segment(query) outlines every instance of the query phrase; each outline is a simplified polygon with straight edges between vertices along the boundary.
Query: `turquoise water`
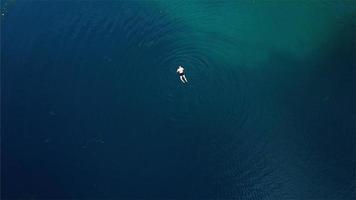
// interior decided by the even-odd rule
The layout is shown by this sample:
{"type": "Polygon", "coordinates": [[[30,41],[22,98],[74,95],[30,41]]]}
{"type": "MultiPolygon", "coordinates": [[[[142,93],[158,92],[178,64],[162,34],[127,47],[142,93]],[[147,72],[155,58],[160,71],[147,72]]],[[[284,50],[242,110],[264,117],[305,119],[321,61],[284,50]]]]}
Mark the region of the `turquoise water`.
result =
{"type": "Polygon", "coordinates": [[[6,199],[19,198],[76,198],[213,199],[354,199],[356,195],[356,61],[356,4],[351,1],[90,1],[3,1],[1,5],[1,77],[1,162],[1,196],[6,199]],[[189,83],[184,86],[176,75],[177,65],[184,65],[189,83]]]}

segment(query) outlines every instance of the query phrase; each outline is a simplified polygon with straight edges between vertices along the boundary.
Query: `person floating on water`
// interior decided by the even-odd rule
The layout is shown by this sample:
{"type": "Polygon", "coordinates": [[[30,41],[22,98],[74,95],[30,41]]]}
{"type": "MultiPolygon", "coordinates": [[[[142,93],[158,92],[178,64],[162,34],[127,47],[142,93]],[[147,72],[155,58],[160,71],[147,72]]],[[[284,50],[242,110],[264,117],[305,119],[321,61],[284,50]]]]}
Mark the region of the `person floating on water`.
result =
{"type": "Polygon", "coordinates": [[[181,66],[179,66],[177,70],[177,72],[179,75],[180,79],[183,83],[187,83],[188,82],[185,76],[184,72],[184,68],[181,66]]]}

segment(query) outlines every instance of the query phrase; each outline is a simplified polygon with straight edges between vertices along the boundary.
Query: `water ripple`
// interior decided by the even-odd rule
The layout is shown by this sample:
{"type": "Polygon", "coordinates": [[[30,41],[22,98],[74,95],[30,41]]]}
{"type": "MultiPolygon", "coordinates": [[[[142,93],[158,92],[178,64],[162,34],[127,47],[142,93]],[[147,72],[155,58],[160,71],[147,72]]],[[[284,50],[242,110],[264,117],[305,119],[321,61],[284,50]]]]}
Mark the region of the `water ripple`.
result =
{"type": "MultiPolygon", "coordinates": [[[[245,125],[250,118],[248,98],[244,87],[248,81],[243,75],[242,67],[231,61],[239,44],[235,39],[220,33],[202,30],[197,31],[188,26],[183,18],[172,17],[167,11],[161,9],[152,2],[148,5],[142,2],[120,2],[112,8],[118,13],[112,17],[107,17],[104,9],[100,9],[100,3],[81,9],[75,17],[64,16],[58,25],[61,29],[53,28],[63,38],[70,36],[72,41],[82,41],[90,47],[92,43],[102,43],[116,55],[104,56],[113,60],[119,60],[115,70],[120,81],[130,83],[131,100],[138,103],[142,102],[152,109],[166,110],[160,115],[167,118],[169,123],[180,123],[181,127],[191,128],[198,131],[191,135],[196,141],[194,145],[195,151],[191,153],[196,157],[196,162],[191,165],[197,169],[196,173],[206,174],[219,189],[215,192],[223,197],[232,197],[242,194],[253,196],[264,195],[265,188],[270,188],[270,177],[273,172],[270,168],[264,168],[266,158],[256,155],[261,154],[261,150],[247,151],[249,142],[254,138],[247,137],[241,142],[242,136],[246,136],[245,125]],[[184,88],[176,76],[175,71],[178,64],[186,67],[189,84],[184,88]],[[155,73],[160,84],[155,86],[153,82],[147,79],[146,73],[155,73]],[[143,100],[136,98],[143,91],[149,91],[151,96],[143,100]],[[104,35],[101,41],[97,41],[97,35],[104,35]],[[200,168],[210,166],[206,171],[200,172],[200,168]],[[152,71],[147,71],[146,66],[150,66],[152,71]],[[87,13],[92,13],[89,17],[87,13]],[[174,77],[174,81],[170,80],[174,77]]],[[[126,92],[127,85],[120,85],[120,89],[126,92]]],[[[205,12],[199,12],[194,15],[205,15],[205,12]]]]}

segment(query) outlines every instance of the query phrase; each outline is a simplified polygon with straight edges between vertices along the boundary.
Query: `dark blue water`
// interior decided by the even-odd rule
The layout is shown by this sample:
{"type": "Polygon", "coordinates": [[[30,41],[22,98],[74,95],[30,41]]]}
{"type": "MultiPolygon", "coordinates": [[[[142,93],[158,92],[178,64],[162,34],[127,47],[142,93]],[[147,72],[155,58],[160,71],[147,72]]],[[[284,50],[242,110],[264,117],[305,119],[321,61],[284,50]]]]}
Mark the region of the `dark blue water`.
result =
{"type": "Polygon", "coordinates": [[[1,0],[1,72],[1,199],[105,199],[292,199],[356,199],[356,4],[351,1],[329,2],[227,1],[21,1],[1,0]],[[178,65],[184,65],[189,83],[183,86],[175,72],[178,65]]]}

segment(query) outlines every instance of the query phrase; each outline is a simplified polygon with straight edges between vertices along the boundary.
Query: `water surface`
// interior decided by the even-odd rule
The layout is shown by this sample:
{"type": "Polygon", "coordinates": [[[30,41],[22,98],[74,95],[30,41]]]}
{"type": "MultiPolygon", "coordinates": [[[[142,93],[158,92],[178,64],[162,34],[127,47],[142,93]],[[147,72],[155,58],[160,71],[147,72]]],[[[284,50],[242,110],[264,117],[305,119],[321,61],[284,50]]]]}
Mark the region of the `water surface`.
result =
{"type": "Polygon", "coordinates": [[[355,199],[356,195],[356,22],[356,4],[351,1],[330,2],[326,1],[66,1],[3,1],[1,21],[1,151],[1,196],[6,199],[19,198],[84,198],[225,199],[355,199]],[[175,71],[178,65],[185,66],[189,85],[181,84],[175,71]]]}

